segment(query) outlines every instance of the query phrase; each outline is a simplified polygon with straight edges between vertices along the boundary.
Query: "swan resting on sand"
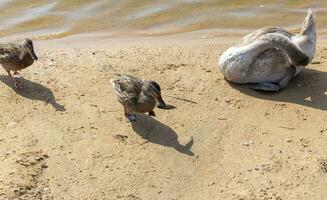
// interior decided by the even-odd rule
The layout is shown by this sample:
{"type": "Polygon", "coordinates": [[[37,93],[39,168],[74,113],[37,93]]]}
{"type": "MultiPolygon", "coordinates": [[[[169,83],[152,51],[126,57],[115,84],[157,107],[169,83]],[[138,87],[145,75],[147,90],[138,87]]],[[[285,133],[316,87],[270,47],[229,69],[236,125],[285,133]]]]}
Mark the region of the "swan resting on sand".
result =
{"type": "Polygon", "coordinates": [[[220,56],[219,63],[219,69],[227,80],[239,84],[255,83],[252,89],[267,91],[279,91],[287,86],[288,82],[308,65],[314,57],[316,48],[316,39],[315,20],[311,10],[309,10],[306,18],[303,23],[300,34],[293,35],[289,32],[279,27],[266,27],[258,30],[245,36],[239,45],[228,49],[220,56]]]}

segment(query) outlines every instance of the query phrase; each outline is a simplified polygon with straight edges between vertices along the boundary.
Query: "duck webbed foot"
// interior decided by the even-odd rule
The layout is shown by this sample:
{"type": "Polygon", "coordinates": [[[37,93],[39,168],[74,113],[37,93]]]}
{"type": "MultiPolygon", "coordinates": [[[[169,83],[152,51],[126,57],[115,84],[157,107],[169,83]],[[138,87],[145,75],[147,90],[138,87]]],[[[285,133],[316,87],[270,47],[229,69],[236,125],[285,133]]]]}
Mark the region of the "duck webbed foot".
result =
{"type": "Polygon", "coordinates": [[[128,119],[132,122],[132,121],[136,121],[136,115],[128,115],[128,119]]]}
{"type": "Polygon", "coordinates": [[[126,116],[129,121],[129,122],[133,122],[136,121],[136,115],[134,114],[130,114],[126,115],[126,116]]]}
{"type": "Polygon", "coordinates": [[[17,79],[21,79],[22,77],[22,75],[17,71],[15,71],[13,75],[13,77],[17,79]]]}
{"type": "Polygon", "coordinates": [[[135,114],[131,114],[128,112],[127,111],[126,107],[124,107],[124,114],[125,116],[129,121],[130,122],[136,121],[136,115],[135,114]]]}

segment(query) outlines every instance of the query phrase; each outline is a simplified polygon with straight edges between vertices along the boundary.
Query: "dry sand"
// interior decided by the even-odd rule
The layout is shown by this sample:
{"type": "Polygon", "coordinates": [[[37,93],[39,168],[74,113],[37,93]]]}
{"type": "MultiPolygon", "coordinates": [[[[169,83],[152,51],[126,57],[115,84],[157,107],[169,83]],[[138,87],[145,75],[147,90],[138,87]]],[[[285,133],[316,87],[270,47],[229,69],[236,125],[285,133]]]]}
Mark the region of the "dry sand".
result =
{"type": "Polygon", "coordinates": [[[278,93],[263,93],[252,91],[245,85],[241,86],[228,84],[217,69],[217,57],[235,41],[234,37],[219,37],[195,39],[187,35],[183,37],[140,38],[130,39],[124,38],[110,39],[98,36],[93,38],[88,36],[36,42],[35,46],[40,59],[37,63],[22,72],[24,89],[14,91],[3,69],[0,84],[0,199],[142,199],[146,200],[201,199],[325,199],[327,195],[327,97],[326,43],[319,43],[316,59],[303,73],[294,79],[286,89],[278,93]],[[109,82],[115,73],[126,73],[158,81],[161,85],[166,103],[174,105],[177,109],[167,110],[156,109],[157,118],[139,115],[136,123],[126,123],[121,106],[117,101],[109,82]]]}

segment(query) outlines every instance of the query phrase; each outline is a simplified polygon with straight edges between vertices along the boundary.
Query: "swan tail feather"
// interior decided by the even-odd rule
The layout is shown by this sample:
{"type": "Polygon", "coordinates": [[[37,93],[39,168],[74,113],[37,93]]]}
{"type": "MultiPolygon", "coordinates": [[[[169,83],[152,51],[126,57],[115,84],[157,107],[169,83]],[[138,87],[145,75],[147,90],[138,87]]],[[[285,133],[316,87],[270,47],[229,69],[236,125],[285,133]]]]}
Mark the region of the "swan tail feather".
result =
{"type": "Polygon", "coordinates": [[[315,18],[311,9],[309,9],[308,12],[307,16],[304,21],[301,29],[301,34],[305,35],[312,31],[314,28],[315,30],[315,18]]]}

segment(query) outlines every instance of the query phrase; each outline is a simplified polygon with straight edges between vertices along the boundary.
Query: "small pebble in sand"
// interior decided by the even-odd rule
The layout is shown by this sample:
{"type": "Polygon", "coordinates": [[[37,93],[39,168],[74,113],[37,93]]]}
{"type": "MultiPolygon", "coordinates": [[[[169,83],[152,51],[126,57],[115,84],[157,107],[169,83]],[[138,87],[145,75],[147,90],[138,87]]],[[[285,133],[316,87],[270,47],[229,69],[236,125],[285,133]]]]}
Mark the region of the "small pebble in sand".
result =
{"type": "Polygon", "coordinates": [[[304,147],[308,147],[309,145],[309,141],[303,138],[301,140],[300,138],[301,145],[304,147]]]}
{"type": "Polygon", "coordinates": [[[308,97],[304,99],[307,101],[312,102],[312,101],[311,97],[308,97]]]}
{"type": "Polygon", "coordinates": [[[248,146],[254,143],[252,142],[254,141],[250,141],[248,142],[244,142],[243,144],[244,146],[248,146]]]}
{"type": "Polygon", "coordinates": [[[123,142],[127,140],[129,138],[127,137],[129,136],[118,134],[114,136],[115,138],[123,142]]]}
{"type": "Polygon", "coordinates": [[[245,146],[249,146],[249,143],[245,142],[242,144],[245,146]]]}
{"type": "Polygon", "coordinates": [[[327,173],[327,159],[320,159],[319,161],[320,169],[325,173],[327,173]]]}
{"type": "Polygon", "coordinates": [[[14,122],[9,122],[7,125],[8,128],[12,128],[16,126],[16,123],[14,122]]]}

